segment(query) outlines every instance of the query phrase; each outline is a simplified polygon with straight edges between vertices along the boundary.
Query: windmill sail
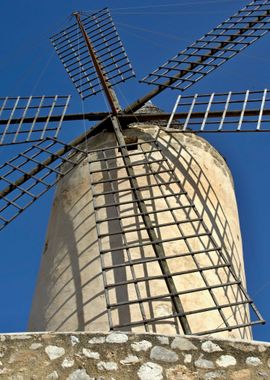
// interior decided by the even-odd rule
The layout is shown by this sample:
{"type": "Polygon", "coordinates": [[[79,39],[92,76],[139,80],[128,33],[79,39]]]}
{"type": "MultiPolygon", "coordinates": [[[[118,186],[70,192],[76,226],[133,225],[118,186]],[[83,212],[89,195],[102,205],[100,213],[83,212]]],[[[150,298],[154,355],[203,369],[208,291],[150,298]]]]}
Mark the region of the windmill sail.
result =
{"type": "Polygon", "coordinates": [[[231,92],[225,93],[197,94],[190,96],[185,96],[179,95],[170,118],[167,125],[167,129],[175,125],[173,120],[177,118],[177,128],[180,127],[183,132],[198,132],[202,133],[223,132],[249,132],[253,131],[264,132],[270,131],[270,97],[269,90],[265,89],[260,91],[231,92]]]}
{"type": "Polygon", "coordinates": [[[34,145],[11,159],[7,162],[0,166],[0,230],[2,229],[12,221],[34,202],[38,199],[61,179],[65,175],[69,172],[84,158],[84,154],[71,155],[75,152],[80,152],[80,150],[63,143],[55,139],[47,138],[36,145],[34,145]]]}
{"type": "Polygon", "coordinates": [[[174,89],[185,90],[197,82],[205,76],[223,64],[270,31],[270,2],[267,0],[255,0],[249,4],[225,21],[196,41],[191,45],[166,62],[141,80],[145,83],[161,86],[161,90],[169,87],[174,89]]]}
{"type": "MultiPolygon", "coordinates": [[[[81,21],[85,29],[88,38],[102,67],[107,80],[112,86],[125,81],[135,76],[134,72],[132,68],[108,9],[106,8],[90,15],[82,18],[81,21]]],[[[77,24],[77,23],[51,37],[51,41],[68,74],[80,95],[84,99],[102,91],[102,87],[98,78],[96,72],[93,62],[89,54],[88,48],[77,24]]]]}
{"type": "Polygon", "coordinates": [[[17,97],[10,97],[0,98],[0,145],[6,145],[37,141],[42,140],[47,137],[57,138],[70,101],[70,96],[62,96],[57,95],[53,96],[35,96],[25,97],[21,96],[17,97]],[[59,120],[53,122],[53,117],[57,115],[59,120]]]}

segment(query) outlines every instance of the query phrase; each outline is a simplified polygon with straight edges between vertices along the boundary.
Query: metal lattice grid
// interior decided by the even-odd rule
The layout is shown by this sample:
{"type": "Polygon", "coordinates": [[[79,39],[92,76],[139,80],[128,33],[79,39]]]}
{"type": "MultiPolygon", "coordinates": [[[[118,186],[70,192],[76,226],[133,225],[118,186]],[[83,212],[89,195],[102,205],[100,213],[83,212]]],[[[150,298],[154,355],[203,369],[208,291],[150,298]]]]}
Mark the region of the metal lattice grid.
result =
{"type": "Polygon", "coordinates": [[[35,96],[25,97],[21,96],[17,97],[10,97],[0,98],[0,145],[4,145],[18,143],[38,141],[48,137],[56,138],[58,135],[70,101],[70,96],[62,96],[56,95],[54,96],[35,96]],[[59,116],[59,120],[53,123],[52,118],[55,116],[59,116]]]}
{"type": "Polygon", "coordinates": [[[269,0],[257,0],[253,1],[224,22],[196,41],[186,49],[182,51],[159,67],[141,81],[150,84],[166,86],[176,89],[184,90],[188,88],[231,58],[269,32],[270,28],[270,5],[269,0]]]}
{"type": "Polygon", "coordinates": [[[170,269],[170,276],[177,290],[173,295],[169,290],[166,283],[166,276],[160,268],[164,258],[157,257],[153,249],[153,243],[149,239],[138,205],[138,200],[134,198],[134,194],[123,158],[117,147],[90,152],[90,173],[97,232],[110,330],[142,328],[148,331],[158,331],[159,326],[174,327],[176,331],[182,332],[178,317],[186,317],[193,334],[204,334],[244,327],[263,322],[260,316],[223,251],[216,243],[212,235],[176,175],[172,164],[165,156],[159,143],[155,140],[138,143],[138,149],[129,153],[139,190],[147,208],[147,213],[158,237],[156,244],[162,245],[166,254],[165,260],[170,269]],[[209,326],[203,331],[198,331],[194,318],[198,315],[206,319],[212,313],[217,313],[219,323],[215,326],[209,326]],[[181,315],[172,308],[174,297],[179,297],[185,311],[181,315]],[[167,304],[167,313],[159,314],[154,307],[162,301],[167,304]],[[247,309],[250,304],[257,320],[249,322],[247,309]],[[199,302],[203,299],[207,300],[205,304],[199,302]]]}
{"type": "MultiPolygon", "coordinates": [[[[132,68],[111,16],[109,10],[106,8],[96,13],[81,18],[82,23],[106,77],[111,87],[125,81],[135,76],[135,74],[132,68]]],[[[80,95],[84,99],[92,95],[99,93],[102,89],[86,44],[77,24],[75,24],[51,37],[51,41],[56,51],[68,74],[80,95]]]]}
{"type": "Polygon", "coordinates": [[[259,131],[270,131],[270,94],[268,89],[258,91],[232,92],[225,93],[197,94],[190,96],[183,96],[179,95],[166,128],[174,127],[173,121],[177,113],[178,128],[180,123],[182,132],[206,132],[259,131]]]}
{"type": "Polygon", "coordinates": [[[70,172],[86,155],[78,149],[51,138],[46,139],[22,152],[4,164],[0,166],[0,230],[10,223],[20,214],[53,186],[64,176],[70,172]]]}

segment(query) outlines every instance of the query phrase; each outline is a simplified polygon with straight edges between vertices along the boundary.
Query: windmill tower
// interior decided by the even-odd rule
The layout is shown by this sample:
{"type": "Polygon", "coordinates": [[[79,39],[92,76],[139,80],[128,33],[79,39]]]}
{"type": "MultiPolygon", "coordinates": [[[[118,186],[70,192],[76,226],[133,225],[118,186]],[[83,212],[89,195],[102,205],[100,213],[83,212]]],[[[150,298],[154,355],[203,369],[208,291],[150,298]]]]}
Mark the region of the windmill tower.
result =
{"type": "Polygon", "coordinates": [[[142,81],[158,86],[122,111],[112,86],[134,75],[107,8],[84,18],[75,12],[76,23],[53,37],[51,41],[82,98],[104,91],[111,109],[111,113],[66,115],[69,97],[59,98],[24,98],[25,106],[20,106],[21,99],[2,99],[2,111],[9,111],[9,118],[2,121],[5,126],[1,139],[2,143],[17,142],[27,134],[27,141],[41,141],[2,166],[4,173],[0,178],[6,186],[1,191],[3,205],[1,218],[3,228],[58,181],[58,186],[53,207],[29,326],[30,330],[100,330],[152,331],[165,333],[200,334],[213,333],[250,338],[250,325],[264,322],[245,289],[245,279],[238,216],[231,175],[225,161],[212,146],[192,132],[223,131],[229,130],[243,131],[249,120],[256,124],[256,129],[261,131],[268,91],[187,96],[179,97],[172,115],[163,113],[146,103],[168,87],[184,90],[192,85],[268,32],[270,8],[268,2],[255,0],[226,21],[165,63],[142,81]],[[61,142],[57,137],[62,121],[81,120],[102,120],[94,127],[68,144],[61,142]],[[51,122],[58,122],[53,138],[51,122]],[[7,107],[7,101],[13,101],[12,106],[7,107]],[[29,116],[30,108],[36,111],[29,116]],[[43,123],[43,128],[34,129],[43,123]]]}

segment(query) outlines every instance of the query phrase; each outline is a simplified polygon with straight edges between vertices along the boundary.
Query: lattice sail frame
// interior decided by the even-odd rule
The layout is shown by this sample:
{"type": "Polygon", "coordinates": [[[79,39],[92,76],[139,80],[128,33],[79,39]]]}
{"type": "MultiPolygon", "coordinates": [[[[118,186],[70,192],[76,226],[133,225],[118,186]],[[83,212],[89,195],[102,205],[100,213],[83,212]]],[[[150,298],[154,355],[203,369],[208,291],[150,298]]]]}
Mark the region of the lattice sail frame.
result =
{"type": "Polygon", "coordinates": [[[267,89],[258,91],[233,92],[223,93],[198,94],[187,96],[178,95],[176,102],[166,128],[175,127],[179,128],[179,122],[182,132],[198,132],[202,133],[223,132],[249,132],[254,131],[261,132],[270,131],[270,91],[267,89]],[[173,122],[177,118],[177,125],[173,122]]]}
{"type": "Polygon", "coordinates": [[[21,213],[57,183],[61,178],[67,174],[85,158],[86,154],[80,150],[58,140],[50,138],[47,138],[39,143],[32,146],[23,152],[14,157],[7,162],[0,166],[0,231],[11,222],[21,213]]]}
{"type": "MultiPolygon", "coordinates": [[[[164,141],[159,132],[158,137],[137,143],[137,148],[129,153],[143,199],[147,206],[147,212],[159,237],[157,243],[162,245],[166,254],[166,260],[169,266],[178,264],[178,270],[172,270],[170,275],[177,285],[178,293],[173,295],[166,286],[165,277],[160,268],[161,258],[155,255],[133,193],[123,158],[117,146],[89,152],[90,174],[97,233],[109,324],[111,330],[143,328],[147,331],[154,331],[154,325],[175,326],[176,331],[182,332],[178,317],[185,316],[192,327],[192,333],[196,335],[243,328],[255,324],[262,323],[262,319],[236,273],[225,246],[217,243],[213,234],[208,228],[202,215],[193,202],[176,172],[174,165],[166,156],[163,145],[164,141]],[[217,325],[205,330],[198,330],[193,320],[198,314],[207,319],[208,313],[218,313],[219,322],[217,325]],[[180,297],[185,312],[181,315],[173,310],[172,297],[180,297]],[[167,303],[169,312],[159,316],[154,307],[160,301],[167,303]],[[255,315],[256,321],[249,322],[249,305],[255,315]],[[209,306],[201,304],[200,297],[208,299],[209,306]],[[192,310],[186,305],[190,303],[199,305],[192,310]],[[184,269],[188,264],[189,270],[184,269]],[[126,316],[121,319],[121,314],[126,316]]],[[[188,158],[184,165],[189,165],[188,158]]]]}
{"type": "MultiPolygon", "coordinates": [[[[85,17],[81,18],[82,23],[94,49],[96,55],[102,66],[103,71],[110,85],[114,86],[135,76],[129,60],[115,26],[108,8],[85,17]]],[[[89,55],[88,49],[83,37],[79,32],[79,28],[76,23],[50,38],[53,45],[68,74],[80,95],[84,99],[103,91],[91,58],[89,55]]]]}
{"type": "Polygon", "coordinates": [[[197,82],[205,76],[220,66],[263,36],[270,31],[270,5],[269,0],[255,0],[249,4],[225,21],[172,58],[167,61],[151,73],[142,79],[144,83],[163,86],[181,90],[185,90],[197,82]]]}
{"type": "Polygon", "coordinates": [[[26,97],[22,96],[16,97],[0,97],[0,145],[6,145],[37,141],[42,140],[47,137],[57,138],[70,101],[71,96],[59,96],[61,95],[48,96],[42,95],[44,96],[34,96],[26,97]],[[52,119],[55,115],[60,116],[58,122],[53,122],[52,119]]]}

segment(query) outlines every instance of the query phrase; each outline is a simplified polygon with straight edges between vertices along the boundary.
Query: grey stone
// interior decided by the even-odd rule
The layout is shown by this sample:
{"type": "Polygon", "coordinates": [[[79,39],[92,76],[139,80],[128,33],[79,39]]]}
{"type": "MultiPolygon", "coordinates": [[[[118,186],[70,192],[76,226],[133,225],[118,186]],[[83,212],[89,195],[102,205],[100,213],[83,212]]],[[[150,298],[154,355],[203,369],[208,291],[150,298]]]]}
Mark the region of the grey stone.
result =
{"type": "Polygon", "coordinates": [[[168,362],[176,362],[178,359],[178,355],[173,351],[163,347],[159,346],[154,346],[156,347],[153,347],[150,354],[150,358],[153,360],[168,362]]]}
{"type": "Polygon", "coordinates": [[[19,334],[17,335],[13,335],[9,338],[12,340],[27,340],[33,338],[29,335],[23,334],[19,334]]]}
{"type": "Polygon", "coordinates": [[[54,360],[57,359],[65,354],[65,349],[62,347],[54,346],[50,345],[45,348],[45,352],[46,352],[50,360],[54,360]]]}
{"type": "Polygon", "coordinates": [[[74,346],[79,343],[80,343],[80,342],[79,338],[73,335],[70,337],[70,339],[72,346],[74,346]]]}
{"type": "Polygon", "coordinates": [[[3,335],[0,335],[0,342],[4,342],[6,339],[7,338],[3,335]]]}
{"type": "Polygon", "coordinates": [[[124,359],[119,362],[124,365],[130,365],[135,364],[139,362],[140,362],[140,360],[137,356],[133,355],[129,355],[124,359]]]}
{"type": "Polygon", "coordinates": [[[132,344],[131,343],[131,347],[134,351],[138,352],[142,351],[146,351],[150,349],[152,347],[152,343],[148,341],[144,340],[138,342],[136,342],[132,344]]]}
{"type": "Polygon", "coordinates": [[[206,341],[202,343],[201,347],[204,352],[211,353],[221,351],[223,351],[220,346],[219,346],[211,341],[206,341]]]}
{"type": "Polygon", "coordinates": [[[225,377],[223,373],[219,371],[211,371],[213,372],[209,372],[205,374],[204,375],[203,379],[206,380],[220,380],[225,379],[225,377]]]}
{"type": "Polygon", "coordinates": [[[206,369],[213,369],[215,367],[213,362],[209,360],[204,359],[200,357],[200,358],[195,361],[194,363],[197,368],[206,369]]]}
{"type": "Polygon", "coordinates": [[[62,363],[61,366],[64,368],[71,368],[74,364],[74,360],[72,359],[65,358],[62,363]]]}
{"type": "Polygon", "coordinates": [[[114,343],[118,344],[125,343],[128,341],[128,336],[126,334],[119,332],[114,332],[110,334],[106,337],[106,342],[109,343],[114,343]]]}
{"type": "Polygon", "coordinates": [[[100,358],[100,354],[98,352],[94,352],[88,349],[83,348],[82,352],[84,356],[88,357],[87,358],[99,360],[100,358]]]}
{"type": "Polygon", "coordinates": [[[53,371],[53,372],[49,374],[46,378],[50,380],[55,380],[59,379],[59,375],[58,375],[57,371],[53,371]]]}
{"type": "Polygon", "coordinates": [[[262,364],[261,360],[257,357],[248,357],[246,360],[246,364],[250,366],[258,366],[262,364]]]}
{"type": "Polygon", "coordinates": [[[43,347],[44,346],[40,343],[34,343],[30,345],[30,349],[32,350],[36,350],[43,347]]]}
{"type": "Polygon", "coordinates": [[[217,365],[220,367],[222,367],[227,368],[227,367],[236,365],[237,361],[236,360],[233,356],[229,355],[221,355],[219,359],[216,360],[217,365]]]}
{"type": "Polygon", "coordinates": [[[101,344],[105,343],[105,337],[103,336],[99,336],[101,337],[94,337],[87,342],[90,344],[101,344]]]}
{"type": "Polygon", "coordinates": [[[265,346],[261,345],[258,346],[258,351],[261,353],[266,351],[267,349],[265,346]]]}
{"type": "Polygon", "coordinates": [[[137,373],[140,380],[162,380],[163,378],[163,368],[159,365],[155,363],[150,362],[146,362],[146,363],[142,365],[137,373]]]}
{"type": "Polygon", "coordinates": [[[0,369],[0,375],[10,373],[10,369],[9,369],[5,367],[2,369],[0,369]]]}
{"type": "Polygon", "coordinates": [[[178,349],[183,351],[196,350],[197,350],[197,347],[193,344],[187,339],[182,337],[175,337],[171,345],[171,348],[174,349],[178,349]]]}
{"type": "Polygon", "coordinates": [[[255,352],[257,348],[257,346],[250,344],[246,342],[245,343],[245,344],[237,342],[227,342],[229,343],[227,344],[235,349],[239,350],[243,352],[255,352]]]}
{"type": "Polygon", "coordinates": [[[78,369],[73,372],[68,376],[67,380],[93,380],[87,373],[85,369],[78,369]]]}
{"type": "Polygon", "coordinates": [[[98,370],[115,371],[118,369],[118,366],[116,362],[106,362],[102,361],[97,364],[97,366],[98,370]]]}
{"type": "Polygon", "coordinates": [[[192,355],[190,354],[185,354],[184,357],[184,363],[187,364],[191,363],[192,361],[192,355]]]}
{"type": "Polygon", "coordinates": [[[258,371],[257,374],[264,379],[269,379],[269,373],[265,371],[258,371]]]}
{"type": "Polygon", "coordinates": [[[169,338],[165,336],[157,336],[158,341],[159,339],[160,344],[167,345],[169,344],[169,338]]]}

